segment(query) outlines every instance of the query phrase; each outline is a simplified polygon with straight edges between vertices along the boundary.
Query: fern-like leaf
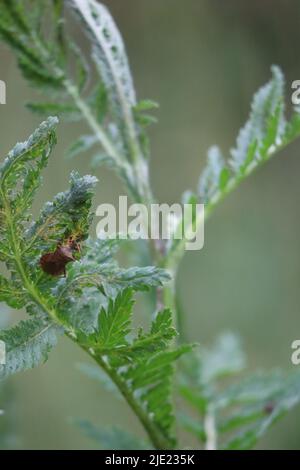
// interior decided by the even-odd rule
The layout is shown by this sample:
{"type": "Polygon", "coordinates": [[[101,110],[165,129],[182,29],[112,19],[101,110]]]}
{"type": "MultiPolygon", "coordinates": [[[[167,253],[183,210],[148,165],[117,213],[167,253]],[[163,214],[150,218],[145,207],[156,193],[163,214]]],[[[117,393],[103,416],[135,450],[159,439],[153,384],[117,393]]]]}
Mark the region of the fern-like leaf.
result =
{"type": "Polygon", "coordinates": [[[140,330],[136,336],[132,336],[132,291],[127,289],[117,295],[115,301],[110,301],[107,307],[101,310],[98,319],[98,324],[94,331],[88,335],[80,331],[76,331],[78,340],[92,350],[96,357],[105,356],[108,369],[112,369],[125,388],[130,390],[130,394],[134,394],[142,409],[145,409],[153,424],[171,446],[175,443],[174,430],[174,415],[172,401],[172,379],[174,371],[174,363],[180,356],[190,350],[191,346],[183,346],[169,350],[172,339],[177,334],[172,326],[172,316],[169,310],[159,312],[154,320],[148,333],[140,330]]]}
{"type": "Polygon", "coordinates": [[[295,108],[289,123],[284,114],[284,75],[278,66],[272,66],[272,79],[254,95],[249,119],[239,133],[237,138],[236,145],[231,151],[231,157],[227,163],[218,147],[212,147],[208,154],[208,164],[200,177],[199,184],[199,193],[200,199],[211,207],[218,203],[222,196],[234,188],[259,165],[273,156],[276,152],[300,135],[298,110],[295,108]]]}
{"type": "Polygon", "coordinates": [[[22,321],[16,326],[8,330],[4,330],[0,331],[0,339],[5,343],[6,349],[6,361],[5,365],[0,365],[0,379],[4,379],[8,376],[17,372],[36,367],[47,360],[49,351],[56,345],[58,334],[62,332],[58,327],[42,318],[29,319],[31,320],[22,321]]]}

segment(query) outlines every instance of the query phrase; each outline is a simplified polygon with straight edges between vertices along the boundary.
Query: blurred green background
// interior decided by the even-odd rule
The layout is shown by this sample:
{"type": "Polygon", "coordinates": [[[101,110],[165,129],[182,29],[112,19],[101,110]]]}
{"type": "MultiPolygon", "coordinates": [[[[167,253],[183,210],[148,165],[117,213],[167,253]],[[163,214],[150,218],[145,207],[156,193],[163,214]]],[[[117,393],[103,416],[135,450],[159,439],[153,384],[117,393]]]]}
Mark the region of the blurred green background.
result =
{"type": "MultiPolygon", "coordinates": [[[[151,129],[152,147],[151,179],[158,200],[171,203],[178,201],[183,191],[196,186],[199,174],[205,163],[207,147],[218,143],[226,154],[234,143],[237,132],[247,118],[252,93],[269,79],[271,64],[281,65],[286,77],[287,103],[289,107],[292,80],[300,79],[298,41],[299,37],[300,3],[296,0],[228,0],[224,3],[217,0],[111,0],[103,2],[111,9],[125,39],[139,98],[152,98],[160,103],[159,124],[151,129]]],[[[191,339],[208,345],[223,329],[231,329],[243,337],[251,369],[279,367],[290,369],[291,342],[300,337],[299,307],[300,301],[299,285],[300,265],[299,235],[300,169],[300,142],[296,142],[251,177],[218,208],[205,228],[205,245],[203,251],[187,253],[180,269],[178,286],[186,315],[187,328],[191,339]]],[[[11,437],[2,445],[28,449],[71,449],[96,447],[71,422],[73,418],[87,418],[100,425],[118,424],[139,434],[142,430],[126,405],[116,401],[96,383],[92,382],[76,370],[75,364],[87,358],[64,338],[45,366],[14,377],[9,384],[14,403],[9,410],[11,420],[11,437]]],[[[40,120],[24,109],[24,102],[36,96],[21,77],[12,54],[1,44],[0,78],[7,82],[7,104],[0,106],[1,155],[5,154],[17,141],[26,138],[40,120]]],[[[70,171],[75,165],[82,173],[91,171],[87,155],[70,162],[64,158],[64,151],[79,132],[87,132],[83,124],[61,124],[58,130],[58,143],[45,174],[44,185],[40,193],[40,203],[66,187],[70,171]]],[[[260,443],[260,449],[300,449],[300,412],[299,408],[276,425],[260,443]]],[[[121,185],[108,170],[101,169],[96,172],[100,180],[95,202],[116,202],[119,194],[124,194],[121,185]]],[[[21,314],[11,312],[13,323],[21,314]]]]}

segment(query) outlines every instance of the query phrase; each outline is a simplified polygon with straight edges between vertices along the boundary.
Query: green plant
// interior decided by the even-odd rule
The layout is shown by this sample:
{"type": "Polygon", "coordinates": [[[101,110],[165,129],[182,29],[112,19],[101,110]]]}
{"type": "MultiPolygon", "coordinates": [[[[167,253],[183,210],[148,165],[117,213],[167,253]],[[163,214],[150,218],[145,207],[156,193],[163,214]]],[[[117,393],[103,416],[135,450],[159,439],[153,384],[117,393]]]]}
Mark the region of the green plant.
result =
{"type": "MultiPolygon", "coordinates": [[[[106,374],[141,422],[147,434],[148,442],[141,442],[119,429],[104,431],[84,421],[80,422],[84,430],[108,448],[133,448],[153,446],[158,449],[169,449],[178,445],[175,431],[174,388],[198,412],[197,420],[179,412],[176,419],[208,449],[223,448],[243,449],[253,447],[270,424],[300,400],[300,374],[282,375],[278,373],[260,374],[224,388],[220,386],[221,377],[239,374],[244,366],[244,356],[236,338],[230,334],[224,335],[210,352],[185,343],[182,326],[184,319],[176,301],[175,286],[177,269],[184,252],[184,240],[149,242],[149,253],[155,267],[133,267],[123,270],[114,260],[114,254],[121,244],[120,240],[93,240],[90,236],[92,194],[97,181],[93,176],[81,176],[74,171],[70,178],[70,188],[45,204],[36,220],[32,222],[30,213],[34,196],[41,183],[41,173],[46,165],[54,144],[57,118],[49,116],[26,142],[16,145],[1,165],[0,202],[0,259],[6,266],[7,274],[0,277],[0,300],[17,309],[25,308],[30,317],[11,329],[1,331],[0,338],[7,346],[7,364],[0,367],[0,378],[36,366],[47,359],[49,351],[55,346],[58,335],[63,334],[80,347],[94,360],[95,366],[82,365],[81,370],[108,385],[99,370],[106,374]],[[51,277],[40,270],[39,261],[42,254],[54,251],[58,242],[74,234],[82,239],[82,249],[75,262],[67,265],[67,277],[51,277]],[[140,329],[136,332],[132,329],[133,299],[136,291],[143,291],[155,288],[158,308],[148,331],[140,329]],[[179,357],[181,366],[174,385],[174,364],[179,357]]],[[[134,201],[149,205],[154,201],[149,180],[149,146],[145,128],[155,119],[147,113],[158,105],[149,100],[137,102],[123,41],[107,9],[94,0],[33,1],[2,0],[0,8],[0,32],[3,40],[15,50],[19,66],[28,82],[49,95],[51,101],[27,104],[32,111],[47,115],[55,114],[64,119],[84,119],[89,126],[91,134],[81,136],[69,149],[69,158],[94,146],[100,148],[93,159],[94,167],[107,164],[120,176],[128,193],[134,201]],[[65,13],[69,11],[75,12],[89,38],[92,49],[90,64],[66,29],[65,13]],[[93,63],[97,74],[96,86],[91,89],[87,82],[89,69],[93,63]],[[42,20],[51,18],[46,29],[42,20]]],[[[208,156],[208,163],[201,176],[197,192],[185,192],[183,200],[190,203],[206,202],[206,218],[221,201],[258,167],[300,135],[300,116],[295,109],[290,119],[286,120],[284,112],[284,79],[279,67],[273,67],[271,81],[258,91],[254,98],[249,119],[239,134],[229,160],[225,160],[218,147],[211,147],[208,156]]],[[[196,216],[193,222],[197,227],[202,221],[196,216]]],[[[178,222],[176,230],[181,230],[183,220],[178,222]]]]}

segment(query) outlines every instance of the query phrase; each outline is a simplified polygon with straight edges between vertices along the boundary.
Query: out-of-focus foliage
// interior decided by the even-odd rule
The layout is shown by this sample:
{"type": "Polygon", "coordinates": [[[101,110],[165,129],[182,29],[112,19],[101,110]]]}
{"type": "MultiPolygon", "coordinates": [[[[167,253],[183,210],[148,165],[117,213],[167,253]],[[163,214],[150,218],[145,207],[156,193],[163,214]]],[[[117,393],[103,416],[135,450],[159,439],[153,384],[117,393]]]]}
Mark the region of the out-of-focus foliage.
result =
{"type": "Polygon", "coordinates": [[[181,395],[194,412],[193,414],[181,414],[180,419],[185,429],[193,434],[202,446],[207,448],[232,449],[250,449],[254,447],[269,427],[285,414],[300,401],[300,376],[299,372],[285,373],[280,371],[262,372],[247,376],[243,373],[245,369],[245,355],[240,343],[240,339],[231,333],[226,333],[219,337],[215,345],[209,350],[202,349],[199,354],[194,354],[186,358],[187,373],[180,382],[179,389],[181,395]]]}
{"type": "MultiPolygon", "coordinates": [[[[286,120],[285,114],[284,75],[278,66],[272,66],[272,79],[254,95],[249,119],[239,133],[237,138],[236,145],[231,151],[231,159],[226,160],[218,146],[212,146],[208,151],[208,161],[199,179],[197,194],[187,190],[183,196],[183,203],[192,205],[196,208],[197,202],[205,203],[206,218],[214,208],[218,205],[227,194],[231,192],[260,165],[267,161],[278,151],[294,141],[300,135],[300,116],[298,106],[294,107],[293,113],[289,121],[286,120]]],[[[186,230],[185,220],[178,220],[177,227],[174,231],[174,240],[169,244],[166,265],[174,265],[182,255],[185,245],[177,235],[186,230]]],[[[194,210],[193,224],[197,225],[204,223],[194,210]]]]}

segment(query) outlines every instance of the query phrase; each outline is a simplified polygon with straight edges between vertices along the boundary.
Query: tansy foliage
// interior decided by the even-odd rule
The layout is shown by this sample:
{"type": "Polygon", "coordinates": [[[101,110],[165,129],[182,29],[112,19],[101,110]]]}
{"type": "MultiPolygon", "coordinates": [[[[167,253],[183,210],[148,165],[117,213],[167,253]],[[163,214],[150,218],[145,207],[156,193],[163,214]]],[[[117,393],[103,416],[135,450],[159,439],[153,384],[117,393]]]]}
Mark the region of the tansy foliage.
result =
{"type": "Polygon", "coordinates": [[[33,368],[46,361],[48,357],[48,352],[56,345],[59,332],[58,327],[45,319],[40,317],[23,321],[9,330],[0,331],[0,339],[6,344],[6,366],[0,366],[0,378],[2,379],[9,375],[29,368],[33,368]]]}
{"type": "Polygon", "coordinates": [[[97,179],[91,176],[80,177],[75,171],[71,175],[69,189],[57,195],[43,206],[37,219],[33,222],[30,211],[35,193],[41,182],[41,171],[45,166],[55,140],[54,129],[57,123],[57,118],[48,118],[25,142],[17,144],[0,166],[1,258],[11,276],[1,276],[1,286],[0,299],[17,308],[25,307],[32,316],[11,329],[0,331],[0,339],[6,343],[6,364],[0,367],[0,378],[19,371],[34,367],[46,360],[49,350],[55,346],[58,334],[63,331],[72,338],[112,375],[125,396],[135,400],[152,427],[158,432],[169,446],[174,443],[173,428],[174,420],[171,398],[171,382],[173,374],[173,362],[189,348],[168,349],[176,333],[172,326],[172,314],[168,309],[158,313],[147,334],[141,329],[131,340],[132,326],[133,291],[144,290],[161,285],[170,278],[163,270],[153,267],[134,267],[121,269],[111,257],[118,245],[117,240],[86,241],[91,221],[91,199],[97,179]],[[42,271],[39,262],[42,253],[53,251],[59,242],[63,243],[71,235],[83,240],[81,257],[70,266],[66,277],[62,278],[50,276],[42,271]],[[133,398],[137,391],[139,398],[133,398]]]}
{"type": "Polygon", "coordinates": [[[49,118],[24,142],[17,144],[4,160],[0,168],[0,199],[1,219],[0,238],[1,260],[5,265],[9,276],[1,275],[1,300],[16,308],[25,307],[30,313],[34,313],[34,318],[22,322],[11,330],[1,332],[0,337],[6,343],[7,357],[6,365],[1,366],[1,377],[34,366],[46,359],[48,351],[56,342],[56,335],[59,330],[55,311],[53,310],[54,300],[50,288],[52,281],[39,268],[39,258],[44,251],[52,251],[55,246],[72,232],[81,233],[85,239],[89,225],[92,190],[97,180],[92,177],[81,177],[73,172],[70,190],[56,196],[52,202],[46,204],[36,222],[32,221],[30,211],[35,194],[41,183],[41,170],[45,167],[52,148],[56,140],[54,130],[57,123],[57,118],[49,118]]]}
{"type": "Polygon", "coordinates": [[[98,324],[90,334],[79,333],[78,339],[81,344],[91,348],[94,354],[106,357],[106,367],[115,369],[119,380],[126,384],[142,408],[146,410],[161,433],[171,443],[174,438],[173,434],[174,416],[170,399],[171,393],[171,381],[173,374],[173,364],[176,359],[189,350],[191,346],[182,346],[170,351],[169,346],[176,332],[172,326],[172,314],[168,309],[158,312],[150,327],[150,331],[144,332],[141,328],[136,335],[132,330],[132,312],[133,302],[131,289],[125,289],[118,294],[115,299],[108,302],[107,306],[102,308],[98,317],[98,324]]]}

